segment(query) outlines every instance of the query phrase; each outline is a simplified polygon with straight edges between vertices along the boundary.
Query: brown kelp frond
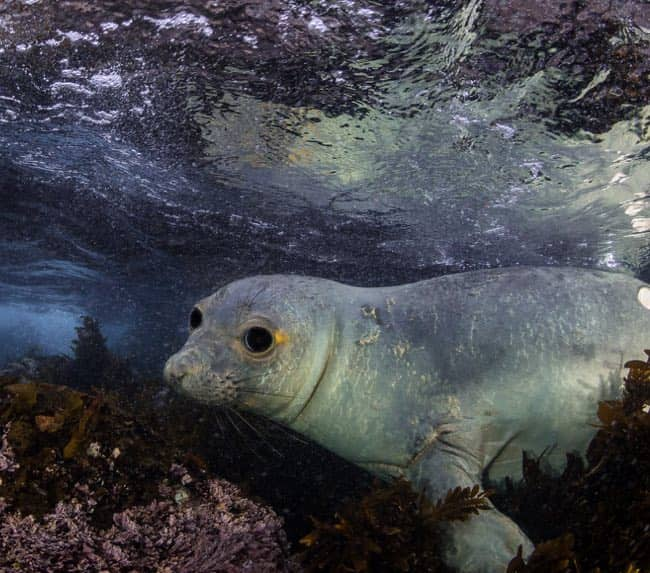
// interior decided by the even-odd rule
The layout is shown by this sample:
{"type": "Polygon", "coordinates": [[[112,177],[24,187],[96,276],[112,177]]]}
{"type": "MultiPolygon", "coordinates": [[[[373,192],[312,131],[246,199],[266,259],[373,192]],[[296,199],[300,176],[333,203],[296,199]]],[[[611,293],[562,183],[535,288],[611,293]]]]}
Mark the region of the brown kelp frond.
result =
{"type": "MultiPolygon", "coordinates": [[[[600,402],[598,409],[598,418],[600,422],[599,431],[589,447],[588,458],[591,463],[599,469],[609,460],[620,456],[624,453],[640,459],[650,465],[650,444],[647,440],[650,436],[650,350],[646,350],[649,359],[645,362],[638,360],[629,361],[624,366],[629,369],[625,384],[622,400],[600,402]]],[[[596,468],[590,470],[595,473],[596,468]]]]}
{"type": "Polygon", "coordinates": [[[85,439],[86,440],[91,427],[95,425],[97,421],[103,400],[102,396],[100,395],[94,397],[88,406],[84,410],[80,418],[78,423],[74,429],[70,438],[63,450],[63,459],[71,459],[76,455],[85,439]]]}
{"type": "Polygon", "coordinates": [[[358,502],[346,505],[336,516],[334,522],[323,522],[313,519],[314,530],[300,541],[306,548],[302,555],[302,561],[307,571],[350,572],[393,572],[400,571],[441,572],[446,570],[440,559],[440,524],[452,520],[465,520],[482,510],[490,508],[486,493],[477,486],[450,490],[444,498],[434,503],[429,502],[426,497],[414,491],[406,480],[396,480],[390,485],[376,484],[374,488],[358,502]]]}
{"type": "Polygon", "coordinates": [[[625,364],[625,368],[629,369],[628,375],[625,381],[625,395],[624,400],[628,413],[640,410],[647,414],[650,409],[650,350],[644,350],[649,359],[645,362],[638,360],[629,361],[625,364]]]}
{"type": "Polygon", "coordinates": [[[481,491],[479,484],[474,486],[465,488],[459,487],[449,490],[443,499],[439,499],[435,504],[423,504],[421,511],[425,518],[434,522],[449,521],[457,520],[464,521],[477,514],[482,510],[489,510],[491,507],[488,498],[491,492],[481,491]]]}
{"type": "Polygon", "coordinates": [[[573,549],[574,543],[574,537],[570,533],[560,537],[537,545],[532,555],[528,558],[527,563],[522,557],[522,549],[520,545],[518,555],[511,562],[508,567],[506,573],[578,573],[581,571],[577,566],[573,549]]]}

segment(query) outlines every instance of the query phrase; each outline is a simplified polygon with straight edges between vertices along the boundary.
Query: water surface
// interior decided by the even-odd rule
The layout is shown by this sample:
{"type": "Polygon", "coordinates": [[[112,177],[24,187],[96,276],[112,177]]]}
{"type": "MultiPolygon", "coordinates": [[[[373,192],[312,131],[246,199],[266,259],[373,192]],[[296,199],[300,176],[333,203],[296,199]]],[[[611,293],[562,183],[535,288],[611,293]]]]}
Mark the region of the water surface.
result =
{"type": "Polygon", "coordinates": [[[650,81],[650,5],[640,1],[562,3],[484,0],[381,3],[357,0],[240,2],[107,2],[6,0],[0,3],[0,310],[2,317],[0,361],[37,345],[49,353],[66,350],[78,315],[92,313],[107,327],[112,346],[155,368],[184,337],[186,315],[193,302],[232,278],[267,272],[307,273],[364,285],[392,284],[477,268],[533,264],[610,268],[650,278],[650,81]]]}

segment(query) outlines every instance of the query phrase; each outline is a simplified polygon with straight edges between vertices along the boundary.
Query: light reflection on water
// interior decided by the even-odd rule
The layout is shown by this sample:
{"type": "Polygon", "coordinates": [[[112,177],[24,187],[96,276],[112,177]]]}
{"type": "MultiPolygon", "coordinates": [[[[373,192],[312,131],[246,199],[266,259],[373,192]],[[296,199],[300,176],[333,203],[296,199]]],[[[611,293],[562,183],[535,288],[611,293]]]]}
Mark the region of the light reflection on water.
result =
{"type": "Polygon", "coordinates": [[[169,344],[192,301],[230,278],[258,272],[305,272],[367,285],[408,281],[464,269],[513,264],[562,264],[611,267],[649,276],[650,206],[648,68],[650,13],[643,2],[627,2],[600,12],[588,1],[571,14],[556,3],[518,1],[400,2],[385,6],[353,0],[342,2],[203,3],[155,2],[7,2],[0,7],[0,172],[3,176],[0,245],[3,303],[33,305],[36,292],[55,309],[60,296],[83,311],[135,324],[134,333],[147,332],[146,344],[169,344]]]}

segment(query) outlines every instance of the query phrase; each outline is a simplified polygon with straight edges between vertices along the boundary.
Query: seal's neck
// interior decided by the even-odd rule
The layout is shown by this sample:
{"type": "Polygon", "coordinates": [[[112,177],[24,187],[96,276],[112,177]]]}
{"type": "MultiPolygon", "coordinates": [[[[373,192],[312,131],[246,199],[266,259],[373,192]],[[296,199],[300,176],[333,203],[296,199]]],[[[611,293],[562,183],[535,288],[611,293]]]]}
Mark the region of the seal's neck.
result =
{"type": "Polygon", "coordinates": [[[276,421],[292,428],[309,407],[320,386],[330,373],[332,363],[334,359],[334,350],[336,346],[337,325],[335,320],[331,320],[329,324],[318,328],[311,340],[310,348],[306,355],[310,357],[299,371],[291,375],[302,377],[301,386],[288,405],[273,417],[276,421]]]}

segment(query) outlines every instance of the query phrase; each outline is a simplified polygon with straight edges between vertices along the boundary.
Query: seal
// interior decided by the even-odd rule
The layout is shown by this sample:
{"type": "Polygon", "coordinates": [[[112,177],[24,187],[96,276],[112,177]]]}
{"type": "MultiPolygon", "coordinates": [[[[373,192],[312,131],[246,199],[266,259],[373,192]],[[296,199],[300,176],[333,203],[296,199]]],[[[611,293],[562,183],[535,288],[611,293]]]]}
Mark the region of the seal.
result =
{"type": "MultiPolygon", "coordinates": [[[[552,446],[549,463],[561,467],[567,451],[584,451],[593,434],[597,401],[620,395],[625,360],[648,345],[650,329],[650,286],[631,277],[611,272],[571,268],[523,267],[461,273],[395,287],[359,288],[317,278],[277,275],[253,277],[234,282],[197,303],[190,315],[190,335],[184,347],[166,362],[165,379],[182,392],[210,405],[229,403],[280,422],[374,473],[384,476],[403,476],[434,499],[443,496],[448,489],[521,474],[521,450],[539,452],[552,446]]],[[[516,524],[494,508],[466,522],[450,525],[445,544],[445,561],[463,572],[502,572],[521,544],[528,553],[533,546],[516,524]]]]}

